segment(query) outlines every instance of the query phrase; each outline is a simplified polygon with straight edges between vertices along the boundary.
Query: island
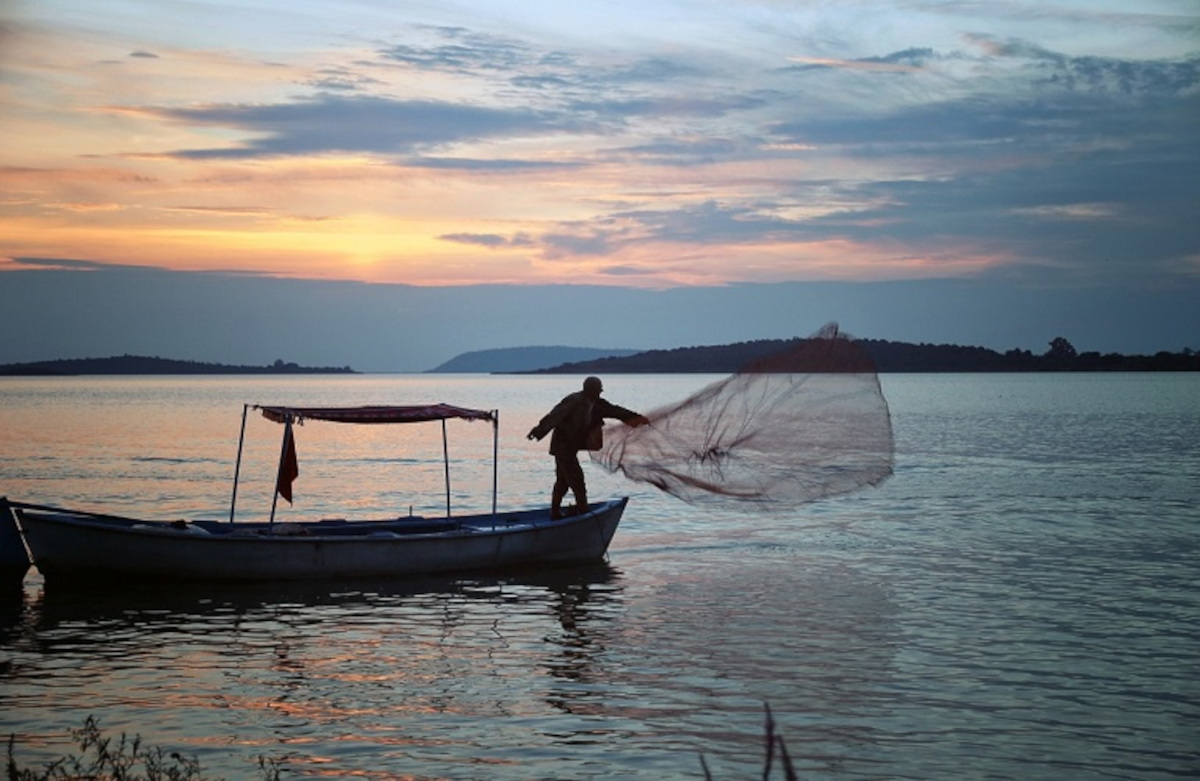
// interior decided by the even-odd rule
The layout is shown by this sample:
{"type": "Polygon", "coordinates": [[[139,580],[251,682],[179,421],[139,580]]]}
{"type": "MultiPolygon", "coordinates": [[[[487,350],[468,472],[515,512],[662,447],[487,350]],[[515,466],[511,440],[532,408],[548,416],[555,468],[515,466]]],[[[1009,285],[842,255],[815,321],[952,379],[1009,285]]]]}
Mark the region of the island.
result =
{"type": "Polygon", "coordinates": [[[0,376],[68,376],[91,375],[237,375],[260,374],[352,374],[357,373],[348,366],[340,367],[307,367],[278,359],[274,363],[263,366],[231,365],[130,355],[102,358],[62,359],[37,362],[0,365],[0,376]]]}
{"type": "MultiPolygon", "coordinates": [[[[1150,355],[1102,354],[1098,352],[1078,352],[1067,339],[1055,336],[1046,352],[1037,355],[1028,350],[1015,349],[1002,353],[988,348],[945,344],[916,344],[876,339],[856,339],[873,361],[877,371],[883,373],[993,372],[1174,371],[1200,371],[1200,354],[1188,347],[1177,353],[1163,351],[1150,355]]],[[[614,356],[559,365],[531,371],[510,373],[616,374],[627,373],[733,373],[749,362],[777,352],[796,342],[798,339],[761,340],[722,345],[644,351],[630,356],[614,356]]]]}

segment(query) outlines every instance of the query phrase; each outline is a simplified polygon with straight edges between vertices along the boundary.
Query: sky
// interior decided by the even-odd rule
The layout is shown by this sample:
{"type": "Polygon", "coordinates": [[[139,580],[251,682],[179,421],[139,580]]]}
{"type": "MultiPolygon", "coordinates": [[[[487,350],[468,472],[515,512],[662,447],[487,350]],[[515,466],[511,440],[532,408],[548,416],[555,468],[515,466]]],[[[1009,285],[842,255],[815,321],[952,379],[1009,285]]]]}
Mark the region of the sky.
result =
{"type": "Polygon", "coordinates": [[[646,0],[631,2],[316,0],[0,0],[0,363],[129,353],[234,363],[288,360],[376,371],[421,371],[470,350],[542,344],[645,349],[808,335],[830,320],[863,337],[1044,351],[1057,335],[1084,351],[1151,352],[1200,346],[1200,6],[1193,0],[970,1],[646,0]]]}

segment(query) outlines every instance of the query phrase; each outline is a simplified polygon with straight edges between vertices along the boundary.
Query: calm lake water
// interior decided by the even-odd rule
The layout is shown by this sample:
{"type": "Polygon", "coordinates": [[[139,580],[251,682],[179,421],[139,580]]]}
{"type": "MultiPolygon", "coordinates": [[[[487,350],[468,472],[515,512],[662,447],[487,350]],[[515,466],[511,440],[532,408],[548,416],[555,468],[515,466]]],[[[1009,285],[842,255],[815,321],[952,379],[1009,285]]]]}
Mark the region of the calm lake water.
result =
{"type": "MultiPolygon", "coordinates": [[[[16,734],[18,760],[34,767],[72,750],[70,734],[91,713],[107,733],[139,733],[148,744],[199,756],[206,775],[255,779],[260,755],[282,761],[286,776],[489,779],[702,778],[701,756],[717,779],[760,777],[765,702],[803,778],[1164,778],[1200,775],[1200,375],[1088,374],[1084,375],[884,375],[896,432],[896,474],[879,488],[769,516],[701,511],[585,464],[593,496],[632,496],[606,567],[495,578],[285,587],[54,590],[33,570],[0,607],[0,735],[16,734]]],[[[500,506],[544,504],[553,472],[544,444],[526,442],[524,433],[578,378],[410,375],[361,377],[0,379],[0,493],[19,500],[171,517],[226,517],[243,403],[340,404],[445,402],[501,410],[500,506]]],[[[284,519],[439,510],[443,505],[440,429],[397,430],[312,424],[297,431],[301,473],[284,519]]],[[[491,428],[459,421],[449,429],[456,510],[490,508],[491,428]]],[[[268,512],[279,428],[251,415],[237,515],[251,520],[268,512]]],[[[715,378],[611,376],[605,394],[616,403],[643,410],[682,398],[715,378]]]]}

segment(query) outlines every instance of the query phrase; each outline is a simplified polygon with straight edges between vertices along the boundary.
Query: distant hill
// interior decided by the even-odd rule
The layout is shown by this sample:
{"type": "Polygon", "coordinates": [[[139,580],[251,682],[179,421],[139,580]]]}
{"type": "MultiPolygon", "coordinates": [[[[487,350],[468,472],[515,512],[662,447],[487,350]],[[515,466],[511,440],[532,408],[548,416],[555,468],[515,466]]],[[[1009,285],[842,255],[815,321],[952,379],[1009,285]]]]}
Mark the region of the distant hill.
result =
{"type": "Polygon", "coordinates": [[[557,346],[530,346],[523,347],[492,349],[464,353],[430,370],[429,373],[525,373],[573,362],[594,360],[612,356],[633,356],[639,351],[626,349],[606,349],[557,346]]]}
{"type": "Polygon", "coordinates": [[[356,373],[349,367],[304,367],[280,360],[266,366],[250,366],[228,365],[142,356],[124,355],[105,358],[64,359],[39,362],[0,365],[0,376],[149,375],[217,375],[240,374],[347,374],[356,373]]]}
{"type": "MultiPolygon", "coordinates": [[[[1178,353],[1160,352],[1152,356],[1109,354],[1094,352],[1077,353],[1068,341],[1059,337],[1051,342],[1051,349],[1039,356],[1027,350],[1012,350],[1002,353],[983,347],[950,345],[916,344],[869,339],[855,340],[870,354],[878,372],[1026,372],[1049,371],[1200,371],[1200,354],[1188,349],[1178,353]]],[[[664,350],[651,350],[625,357],[610,357],[564,364],[537,371],[543,373],[595,374],[646,373],[732,373],[750,361],[779,351],[796,340],[759,340],[725,345],[686,347],[664,350]]]]}

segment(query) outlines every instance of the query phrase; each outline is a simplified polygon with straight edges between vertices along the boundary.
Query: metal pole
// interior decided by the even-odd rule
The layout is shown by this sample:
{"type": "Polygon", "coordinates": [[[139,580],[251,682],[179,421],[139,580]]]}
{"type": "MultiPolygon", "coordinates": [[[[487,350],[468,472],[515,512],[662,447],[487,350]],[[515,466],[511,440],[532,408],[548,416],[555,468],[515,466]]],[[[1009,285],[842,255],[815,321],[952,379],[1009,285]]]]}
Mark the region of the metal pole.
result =
{"type": "Polygon", "coordinates": [[[443,444],[446,487],[446,516],[448,520],[451,516],[451,493],[449,463],[448,452],[448,442],[446,421],[444,417],[441,422],[442,424],[443,444]]]}
{"type": "Polygon", "coordinates": [[[498,444],[499,440],[498,435],[498,410],[492,410],[493,424],[493,490],[492,513],[494,517],[497,512],[498,472],[498,444]]]}
{"type": "Polygon", "coordinates": [[[234,474],[229,519],[230,524],[234,523],[235,510],[242,457],[248,409],[249,405],[244,403],[238,448],[234,474]]]}

